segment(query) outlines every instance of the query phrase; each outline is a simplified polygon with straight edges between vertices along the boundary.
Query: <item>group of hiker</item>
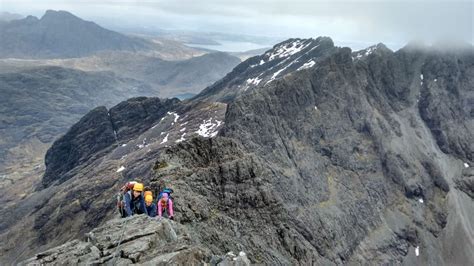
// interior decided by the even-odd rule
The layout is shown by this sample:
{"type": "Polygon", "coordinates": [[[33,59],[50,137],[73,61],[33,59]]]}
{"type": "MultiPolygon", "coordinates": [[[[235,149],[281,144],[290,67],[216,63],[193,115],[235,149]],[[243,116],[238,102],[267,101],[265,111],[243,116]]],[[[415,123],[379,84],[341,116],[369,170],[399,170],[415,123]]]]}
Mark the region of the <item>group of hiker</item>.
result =
{"type": "Polygon", "coordinates": [[[120,190],[119,194],[117,197],[117,203],[120,214],[123,218],[138,214],[145,214],[151,217],[166,217],[172,220],[174,219],[172,195],[173,190],[165,187],[160,190],[156,202],[154,202],[153,193],[149,187],[145,187],[144,184],[134,181],[126,183],[120,190]]]}

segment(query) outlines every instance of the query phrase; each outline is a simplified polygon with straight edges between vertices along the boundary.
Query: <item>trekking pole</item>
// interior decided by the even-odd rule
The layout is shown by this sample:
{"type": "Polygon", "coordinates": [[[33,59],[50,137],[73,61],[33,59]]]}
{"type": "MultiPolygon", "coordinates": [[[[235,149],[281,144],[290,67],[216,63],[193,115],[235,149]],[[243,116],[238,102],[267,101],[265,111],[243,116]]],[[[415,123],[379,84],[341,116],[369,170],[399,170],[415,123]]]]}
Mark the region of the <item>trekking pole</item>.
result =
{"type": "Polygon", "coordinates": [[[123,226],[122,230],[121,235],[117,244],[117,246],[113,255],[112,260],[116,259],[115,260],[113,264],[114,265],[116,265],[117,259],[117,252],[121,244],[124,234],[126,227],[127,224],[129,220],[126,220],[123,226]]]}

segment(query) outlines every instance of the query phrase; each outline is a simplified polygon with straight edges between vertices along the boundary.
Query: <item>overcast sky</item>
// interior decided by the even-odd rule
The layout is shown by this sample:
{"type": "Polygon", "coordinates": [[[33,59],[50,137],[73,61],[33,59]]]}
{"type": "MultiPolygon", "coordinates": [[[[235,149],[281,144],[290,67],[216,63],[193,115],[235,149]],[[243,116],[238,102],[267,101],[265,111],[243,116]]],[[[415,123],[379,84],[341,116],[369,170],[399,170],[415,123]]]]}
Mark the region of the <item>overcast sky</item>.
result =
{"type": "Polygon", "coordinates": [[[473,43],[473,27],[474,1],[470,1],[390,0],[374,0],[370,1],[350,0],[316,0],[157,0],[153,1],[109,0],[0,0],[0,11],[6,11],[41,16],[46,9],[67,10],[85,19],[94,20],[102,24],[119,24],[138,27],[157,27],[165,29],[174,29],[223,32],[241,34],[262,35],[276,37],[305,37],[330,36],[338,43],[359,44],[363,45],[382,42],[393,48],[397,48],[414,39],[429,42],[440,39],[459,39],[473,43]]]}

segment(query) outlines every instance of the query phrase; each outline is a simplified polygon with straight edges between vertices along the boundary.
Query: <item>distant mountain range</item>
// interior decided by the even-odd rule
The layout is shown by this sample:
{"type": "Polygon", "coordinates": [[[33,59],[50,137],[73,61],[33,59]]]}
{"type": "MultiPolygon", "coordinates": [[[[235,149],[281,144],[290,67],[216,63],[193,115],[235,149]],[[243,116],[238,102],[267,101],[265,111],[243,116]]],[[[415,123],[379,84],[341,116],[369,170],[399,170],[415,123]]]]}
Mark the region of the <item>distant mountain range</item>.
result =
{"type": "Polygon", "coordinates": [[[127,36],[116,32],[105,29],[93,22],[85,21],[65,11],[57,11],[49,10],[39,19],[33,16],[29,16],[23,19],[13,20],[7,23],[0,24],[0,58],[66,58],[86,56],[102,51],[139,51],[152,50],[156,48],[154,43],[148,41],[140,38],[127,36]]]}
{"type": "Polygon", "coordinates": [[[7,22],[13,20],[15,20],[23,18],[23,16],[18,14],[6,12],[0,12],[0,22],[7,22]]]}

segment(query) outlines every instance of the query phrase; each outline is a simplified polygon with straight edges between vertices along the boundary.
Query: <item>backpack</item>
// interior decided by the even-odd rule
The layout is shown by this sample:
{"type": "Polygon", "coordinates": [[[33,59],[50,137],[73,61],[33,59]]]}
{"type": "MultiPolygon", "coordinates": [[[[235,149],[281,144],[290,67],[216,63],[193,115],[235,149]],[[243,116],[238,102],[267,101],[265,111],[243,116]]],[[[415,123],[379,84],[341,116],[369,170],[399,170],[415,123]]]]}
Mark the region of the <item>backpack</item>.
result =
{"type": "Polygon", "coordinates": [[[173,199],[171,195],[172,192],[173,194],[173,190],[169,188],[164,188],[159,194],[157,202],[157,208],[161,201],[161,203],[162,209],[165,210],[168,208],[168,201],[171,199],[173,199]],[[163,195],[165,192],[168,196],[168,200],[164,200],[163,195]]]}
{"type": "Polygon", "coordinates": [[[117,207],[119,212],[122,217],[125,217],[125,213],[124,209],[125,201],[124,195],[132,190],[134,185],[138,182],[135,181],[129,181],[131,182],[127,182],[124,186],[121,187],[119,192],[117,195],[117,207]]]}
{"type": "Polygon", "coordinates": [[[161,200],[162,197],[164,193],[167,193],[168,194],[168,198],[171,199],[173,199],[172,195],[170,194],[173,193],[173,190],[169,188],[165,188],[159,193],[158,197],[158,201],[161,200]]]}
{"type": "Polygon", "coordinates": [[[168,202],[170,198],[169,197],[166,201],[165,198],[161,198],[158,202],[159,205],[161,201],[161,206],[163,210],[167,210],[168,204],[168,202]]]}
{"type": "Polygon", "coordinates": [[[124,194],[129,191],[132,190],[135,184],[139,182],[135,181],[129,181],[131,182],[127,182],[124,186],[121,187],[120,191],[124,194]]]}

